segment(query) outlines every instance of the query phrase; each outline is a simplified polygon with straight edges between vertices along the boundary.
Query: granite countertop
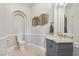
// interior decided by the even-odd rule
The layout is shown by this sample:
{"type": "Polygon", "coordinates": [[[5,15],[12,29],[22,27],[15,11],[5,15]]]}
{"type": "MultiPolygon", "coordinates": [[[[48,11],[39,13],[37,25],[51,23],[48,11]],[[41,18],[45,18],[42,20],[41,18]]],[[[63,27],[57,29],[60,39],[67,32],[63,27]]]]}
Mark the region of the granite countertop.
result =
{"type": "Polygon", "coordinates": [[[47,39],[55,41],[57,43],[73,43],[73,39],[67,38],[61,37],[63,36],[53,35],[49,35],[48,34],[47,39]]]}

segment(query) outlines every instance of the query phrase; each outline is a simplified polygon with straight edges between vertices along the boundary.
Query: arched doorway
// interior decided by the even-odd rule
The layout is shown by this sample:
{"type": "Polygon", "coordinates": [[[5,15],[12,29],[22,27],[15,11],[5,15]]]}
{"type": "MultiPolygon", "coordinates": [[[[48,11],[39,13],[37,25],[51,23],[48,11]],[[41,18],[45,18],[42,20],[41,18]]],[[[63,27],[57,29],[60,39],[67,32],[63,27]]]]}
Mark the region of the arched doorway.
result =
{"type": "Polygon", "coordinates": [[[14,17],[15,21],[16,28],[15,26],[16,30],[17,35],[18,33],[18,39],[19,41],[23,40],[21,41],[25,40],[25,30],[26,26],[25,28],[26,22],[26,15],[21,11],[17,10],[13,12],[14,17]]]}

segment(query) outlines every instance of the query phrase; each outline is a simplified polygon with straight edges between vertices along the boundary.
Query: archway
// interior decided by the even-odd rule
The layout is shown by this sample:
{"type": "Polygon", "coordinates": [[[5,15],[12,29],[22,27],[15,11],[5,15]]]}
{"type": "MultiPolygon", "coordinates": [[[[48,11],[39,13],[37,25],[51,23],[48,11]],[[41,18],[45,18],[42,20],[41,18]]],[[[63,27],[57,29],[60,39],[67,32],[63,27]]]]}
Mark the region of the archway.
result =
{"type": "Polygon", "coordinates": [[[21,11],[17,10],[13,12],[13,14],[15,18],[16,31],[18,35],[18,39],[19,41],[24,40],[25,40],[25,30],[26,26],[25,28],[26,22],[26,15],[21,11]]]}

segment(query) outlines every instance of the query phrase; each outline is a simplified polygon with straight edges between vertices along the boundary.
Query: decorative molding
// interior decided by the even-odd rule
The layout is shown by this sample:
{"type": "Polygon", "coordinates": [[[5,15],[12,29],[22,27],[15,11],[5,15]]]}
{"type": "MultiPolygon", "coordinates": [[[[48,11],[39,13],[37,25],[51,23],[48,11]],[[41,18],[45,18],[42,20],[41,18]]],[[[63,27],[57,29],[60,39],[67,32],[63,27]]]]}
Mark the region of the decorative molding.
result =
{"type": "Polygon", "coordinates": [[[11,36],[15,36],[22,35],[31,35],[42,36],[47,36],[47,34],[38,34],[26,33],[19,33],[17,34],[10,34],[0,37],[0,41],[1,40],[5,39],[11,36]]]}
{"type": "Polygon", "coordinates": [[[20,33],[18,34],[10,34],[0,37],[0,40],[3,40],[11,36],[13,36],[24,35],[24,33],[20,33]]]}
{"type": "Polygon", "coordinates": [[[17,14],[24,16],[22,17],[26,17],[25,13],[19,10],[15,10],[13,13],[15,15],[19,15],[17,14]]]}
{"type": "Polygon", "coordinates": [[[8,35],[1,37],[0,36],[0,41],[5,39],[9,37],[8,36],[8,35]]]}

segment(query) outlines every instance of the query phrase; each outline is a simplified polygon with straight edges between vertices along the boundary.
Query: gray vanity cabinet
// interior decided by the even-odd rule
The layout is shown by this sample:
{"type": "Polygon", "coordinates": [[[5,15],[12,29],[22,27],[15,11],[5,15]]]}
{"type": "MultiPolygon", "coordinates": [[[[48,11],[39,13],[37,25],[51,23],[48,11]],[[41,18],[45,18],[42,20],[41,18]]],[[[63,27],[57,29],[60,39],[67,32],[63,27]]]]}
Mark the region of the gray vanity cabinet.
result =
{"type": "Polygon", "coordinates": [[[49,56],[72,56],[73,54],[73,43],[57,43],[52,40],[46,39],[46,49],[47,47],[46,55],[49,56]]]}

